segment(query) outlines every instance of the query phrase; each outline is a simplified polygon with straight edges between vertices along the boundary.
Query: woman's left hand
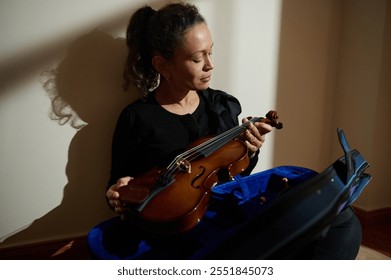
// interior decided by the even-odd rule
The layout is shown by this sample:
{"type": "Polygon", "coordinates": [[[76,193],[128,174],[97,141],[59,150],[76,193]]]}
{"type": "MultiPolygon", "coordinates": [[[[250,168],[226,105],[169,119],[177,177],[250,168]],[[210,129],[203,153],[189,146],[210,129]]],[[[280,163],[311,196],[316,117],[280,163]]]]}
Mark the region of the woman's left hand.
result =
{"type": "MultiPolygon", "coordinates": [[[[251,121],[247,129],[243,135],[245,136],[244,139],[249,151],[249,156],[252,157],[262,146],[265,141],[265,135],[271,131],[272,130],[272,126],[268,124],[261,122],[259,122],[251,123],[251,121]]],[[[242,118],[242,123],[248,122],[248,118],[242,118]]]]}

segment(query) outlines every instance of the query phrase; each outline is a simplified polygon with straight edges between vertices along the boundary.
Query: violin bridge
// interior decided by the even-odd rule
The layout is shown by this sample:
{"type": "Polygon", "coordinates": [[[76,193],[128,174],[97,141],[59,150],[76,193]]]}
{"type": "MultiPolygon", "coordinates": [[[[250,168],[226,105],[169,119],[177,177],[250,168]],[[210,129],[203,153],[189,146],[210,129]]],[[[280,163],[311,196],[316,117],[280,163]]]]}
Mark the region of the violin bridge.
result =
{"type": "Polygon", "coordinates": [[[177,166],[179,170],[184,172],[191,173],[191,166],[190,162],[184,159],[179,159],[176,163],[177,166]]]}

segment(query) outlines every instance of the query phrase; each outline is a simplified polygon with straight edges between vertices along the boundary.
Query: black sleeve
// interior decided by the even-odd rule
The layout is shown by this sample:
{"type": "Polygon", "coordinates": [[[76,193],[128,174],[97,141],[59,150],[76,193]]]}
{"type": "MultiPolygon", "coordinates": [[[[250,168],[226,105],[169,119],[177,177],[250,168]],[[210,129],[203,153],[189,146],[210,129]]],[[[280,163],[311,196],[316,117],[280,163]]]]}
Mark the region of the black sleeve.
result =
{"type": "Polygon", "coordinates": [[[129,170],[132,170],[132,160],[133,155],[137,152],[137,140],[135,137],[135,133],[132,133],[134,125],[134,118],[132,115],[131,111],[125,108],[121,113],[117,121],[113,136],[112,145],[112,152],[110,177],[107,188],[116,183],[116,181],[120,178],[133,175],[129,174],[129,170]]]}

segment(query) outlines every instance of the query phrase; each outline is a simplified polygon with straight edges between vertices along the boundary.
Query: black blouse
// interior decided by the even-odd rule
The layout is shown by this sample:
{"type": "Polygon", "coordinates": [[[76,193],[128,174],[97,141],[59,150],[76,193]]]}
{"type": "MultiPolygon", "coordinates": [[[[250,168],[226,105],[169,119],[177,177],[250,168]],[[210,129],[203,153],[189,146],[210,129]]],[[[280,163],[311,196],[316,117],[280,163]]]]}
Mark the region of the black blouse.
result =
{"type": "MultiPolygon", "coordinates": [[[[210,89],[198,92],[200,99],[199,107],[191,114],[178,115],[165,110],[156,100],[153,93],[146,99],[139,100],[127,106],[119,116],[113,138],[112,147],[112,160],[110,180],[108,186],[112,185],[121,177],[130,176],[134,177],[155,167],[165,167],[179,154],[187,149],[192,142],[200,137],[216,135],[238,125],[238,116],[241,112],[240,102],[234,97],[224,92],[210,89]]],[[[243,175],[248,175],[257,163],[258,157],[254,156],[251,160],[250,166],[244,171],[243,175]]]]}

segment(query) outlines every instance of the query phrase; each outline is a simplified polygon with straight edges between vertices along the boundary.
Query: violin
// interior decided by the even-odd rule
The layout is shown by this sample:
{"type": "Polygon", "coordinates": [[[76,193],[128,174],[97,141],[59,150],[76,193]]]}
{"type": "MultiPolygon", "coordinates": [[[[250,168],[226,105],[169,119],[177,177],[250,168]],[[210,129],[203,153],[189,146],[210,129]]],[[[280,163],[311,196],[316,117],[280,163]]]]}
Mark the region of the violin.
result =
{"type": "Polygon", "coordinates": [[[244,131],[249,127],[250,123],[261,122],[267,123],[279,130],[284,126],[278,120],[277,111],[269,111],[265,117],[252,117],[246,122],[214,137],[203,138],[193,142],[186,151],[176,156],[174,160],[165,168],[155,168],[129,181],[128,185],[119,188],[120,200],[127,210],[130,221],[151,232],[165,234],[180,233],[191,229],[197,225],[206,212],[211,195],[211,191],[214,186],[221,182],[221,174],[228,175],[228,179],[232,180],[234,176],[244,171],[249,166],[248,148],[240,138],[244,131]]]}

